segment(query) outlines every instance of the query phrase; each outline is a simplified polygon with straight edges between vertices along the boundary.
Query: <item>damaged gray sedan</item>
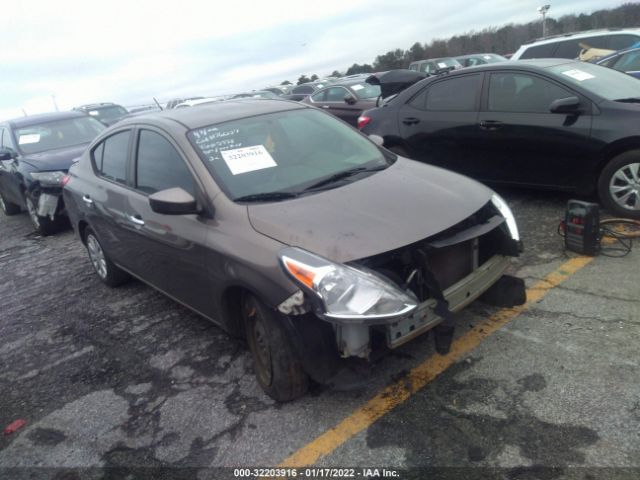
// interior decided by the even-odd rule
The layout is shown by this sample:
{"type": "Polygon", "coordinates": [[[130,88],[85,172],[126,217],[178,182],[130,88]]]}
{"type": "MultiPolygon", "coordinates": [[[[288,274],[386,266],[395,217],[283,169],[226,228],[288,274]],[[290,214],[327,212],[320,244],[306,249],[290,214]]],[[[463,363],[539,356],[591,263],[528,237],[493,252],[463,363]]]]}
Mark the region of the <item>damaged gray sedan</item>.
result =
{"type": "Polygon", "coordinates": [[[349,356],[366,359],[380,351],[392,349],[444,322],[452,329],[456,312],[483,293],[508,306],[524,301],[523,283],[504,275],[512,257],[518,255],[520,243],[515,219],[505,202],[491,190],[463,176],[397,156],[328,114],[291,101],[237,100],[190,109],[173,110],[124,120],[98,137],[71,171],[63,193],[69,216],[101,280],[113,287],[135,276],[237,336],[245,336],[253,356],[257,379],[267,394],[282,402],[304,395],[311,380],[330,385],[349,356]]]}

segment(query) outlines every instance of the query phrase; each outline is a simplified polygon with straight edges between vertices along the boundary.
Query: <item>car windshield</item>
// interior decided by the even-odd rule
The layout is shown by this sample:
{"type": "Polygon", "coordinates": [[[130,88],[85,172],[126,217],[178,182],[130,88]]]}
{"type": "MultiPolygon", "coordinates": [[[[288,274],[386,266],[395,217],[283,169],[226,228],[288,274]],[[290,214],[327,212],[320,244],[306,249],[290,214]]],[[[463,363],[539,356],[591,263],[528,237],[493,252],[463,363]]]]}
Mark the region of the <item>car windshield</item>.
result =
{"type": "Polygon", "coordinates": [[[91,117],[82,116],[43,123],[17,129],[15,133],[18,140],[19,149],[25,154],[31,154],[78,145],[90,142],[101,132],[106,128],[105,125],[91,117]]]}
{"type": "Polygon", "coordinates": [[[102,107],[93,109],[87,111],[88,114],[100,120],[113,120],[118,119],[122,117],[128,113],[123,107],[119,106],[110,106],[106,107],[102,107]]]}
{"type": "Polygon", "coordinates": [[[611,101],[616,101],[632,99],[640,99],[640,83],[638,79],[621,72],[601,66],[588,63],[568,63],[548,68],[549,70],[559,75],[563,80],[591,91],[601,97],[611,101]]]}
{"type": "Polygon", "coordinates": [[[337,186],[349,181],[353,181],[368,171],[385,168],[389,164],[380,149],[363,135],[330,116],[312,109],[298,109],[262,115],[196,129],[189,132],[188,137],[216,181],[229,197],[235,200],[243,197],[267,194],[300,194],[309,188],[324,183],[339,174],[340,181],[330,186],[337,186]],[[356,175],[342,177],[343,172],[354,171],[356,175]]]}
{"type": "Polygon", "coordinates": [[[381,95],[381,90],[379,85],[370,85],[364,82],[356,84],[350,85],[350,87],[356,94],[359,98],[366,99],[376,98],[381,95]]]}

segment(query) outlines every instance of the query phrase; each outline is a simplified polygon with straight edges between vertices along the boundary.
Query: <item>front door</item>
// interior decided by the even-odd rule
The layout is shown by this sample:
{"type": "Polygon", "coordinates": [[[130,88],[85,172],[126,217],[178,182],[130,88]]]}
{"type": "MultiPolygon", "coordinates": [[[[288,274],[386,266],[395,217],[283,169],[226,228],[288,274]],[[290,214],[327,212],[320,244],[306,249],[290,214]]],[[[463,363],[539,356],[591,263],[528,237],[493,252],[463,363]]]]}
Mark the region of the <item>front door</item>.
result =
{"type": "Polygon", "coordinates": [[[197,199],[202,198],[203,194],[185,160],[171,140],[162,131],[144,128],[138,131],[134,160],[134,190],[128,194],[126,208],[129,221],[129,263],[133,265],[132,270],[143,279],[170,296],[207,316],[213,317],[213,306],[211,286],[205,261],[207,251],[204,247],[207,229],[206,219],[198,215],[167,215],[155,213],[150,207],[148,197],[155,192],[179,186],[197,199]]]}
{"type": "Polygon", "coordinates": [[[490,76],[478,122],[479,128],[478,154],[481,158],[483,167],[477,176],[480,180],[553,187],[576,186],[596,149],[590,138],[592,118],[590,101],[561,85],[547,78],[523,72],[493,72],[490,76]],[[550,105],[555,99],[578,96],[582,103],[581,108],[583,112],[579,115],[555,113],[550,112],[550,105]]]}

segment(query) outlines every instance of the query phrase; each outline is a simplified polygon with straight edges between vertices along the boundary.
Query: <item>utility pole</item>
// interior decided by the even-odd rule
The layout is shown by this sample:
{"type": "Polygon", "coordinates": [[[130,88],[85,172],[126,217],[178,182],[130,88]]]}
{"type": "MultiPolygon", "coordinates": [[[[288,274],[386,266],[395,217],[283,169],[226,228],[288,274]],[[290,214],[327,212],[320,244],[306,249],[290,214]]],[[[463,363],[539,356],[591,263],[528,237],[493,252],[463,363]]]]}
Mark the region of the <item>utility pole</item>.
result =
{"type": "Polygon", "coordinates": [[[547,36],[546,21],[546,15],[551,6],[549,5],[546,5],[538,7],[537,12],[542,15],[542,36],[543,38],[547,36]]]}

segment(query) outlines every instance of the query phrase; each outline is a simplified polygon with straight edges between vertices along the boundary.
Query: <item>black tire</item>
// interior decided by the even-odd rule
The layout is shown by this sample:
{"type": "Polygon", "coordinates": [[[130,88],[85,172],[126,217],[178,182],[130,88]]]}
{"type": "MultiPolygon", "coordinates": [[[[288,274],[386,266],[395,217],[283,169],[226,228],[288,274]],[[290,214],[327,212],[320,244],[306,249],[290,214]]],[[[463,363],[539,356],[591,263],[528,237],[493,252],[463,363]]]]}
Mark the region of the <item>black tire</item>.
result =
{"type": "Polygon", "coordinates": [[[30,220],[36,231],[43,236],[48,236],[57,232],[60,228],[61,219],[56,215],[53,220],[48,216],[41,216],[37,214],[37,207],[33,200],[29,195],[25,194],[24,198],[30,220]]]}
{"type": "Polygon", "coordinates": [[[108,257],[104,251],[97,237],[91,228],[87,227],[84,233],[84,241],[90,260],[95,272],[102,282],[111,287],[116,287],[130,280],[130,275],[115,265],[108,257]]]}
{"type": "Polygon", "coordinates": [[[257,380],[267,395],[280,402],[287,402],[303,396],[307,391],[309,384],[309,380],[294,350],[293,346],[279,320],[276,312],[272,311],[253,295],[247,294],[243,300],[242,309],[247,339],[254,361],[254,368],[257,380]]]}
{"type": "Polygon", "coordinates": [[[12,216],[17,214],[21,212],[21,209],[19,205],[10,202],[6,200],[0,191],[0,208],[6,216],[12,216]]]}
{"type": "Polygon", "coordinates": [[[598,182],[598,191],[601,202],[608,210],[618,216],[636,219],[640,219],[640,150],[632,150],[623,153],[610,160],[601,173],[598,182]]]}

